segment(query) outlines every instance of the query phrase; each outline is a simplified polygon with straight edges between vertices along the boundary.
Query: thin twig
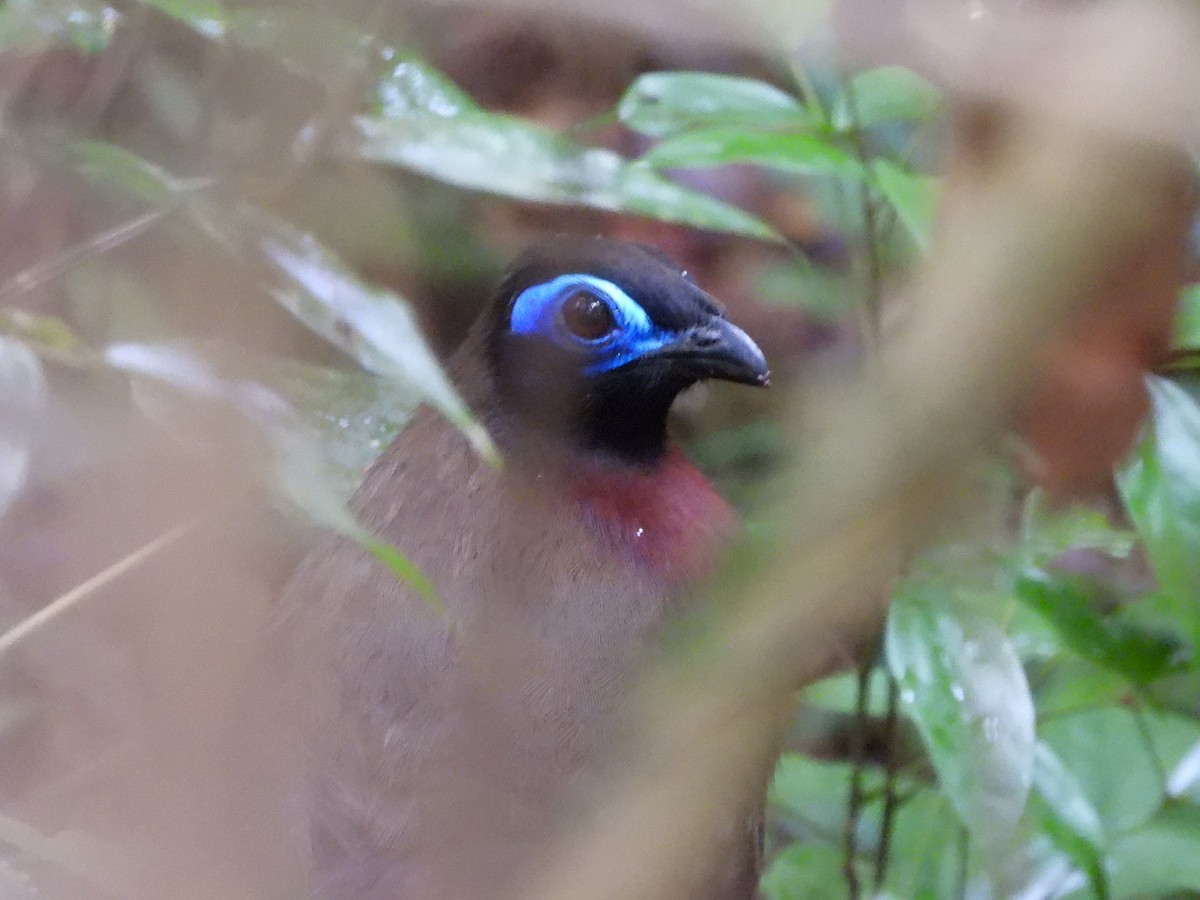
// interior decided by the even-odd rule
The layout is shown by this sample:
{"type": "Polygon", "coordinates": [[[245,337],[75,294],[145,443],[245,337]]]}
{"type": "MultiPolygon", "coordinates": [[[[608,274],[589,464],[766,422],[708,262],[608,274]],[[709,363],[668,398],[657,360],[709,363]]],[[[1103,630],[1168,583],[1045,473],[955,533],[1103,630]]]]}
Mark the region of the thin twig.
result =
{"type": "Polygon", "coordinates": [[[69,610],[91,594],[129,572],[178,540],[194,527],[196,519],[178,525],[65,593],[0,636],[0,657],[15,645],[46,624],[69,610]]]}
{"type": "Polygon", "coordinates": [[[0,304],[7,303],[64,274],[86,261],[109,251],[142,235],[167,214],[168,210],[157,209],[145,213],[64,249],[43,260],[28,267],[0,284],[0,304]]]}
{"type": "Polygon", "coordinates": [[[859,197],[864,221],[865,252],[867,267],[867,291],[863,301],[864,312],[861,318],[866,329],[863,338],[868,348],[877,347],[879,338],[883,272],[882,258],[878,244],[878,226],[875,200],[872,194],[872,172],[862,130],[856,91],[851,80],[847,78],[843,88],[849,120],[848,135],[855,154],[864,171],[864,176],[859,185],[859,197]]]}
{"type": "Polygon", "coordinates": [[[896,737],[898,722],[898,685],[896,679],[887,674],[887,707],[884,728],[884,783],[880,833],[874,872],[874,893],[882,893],[889,861],[891,835],[898,802],[896,787],[897,766],[896,737]]]}
{"type": "Polygon", "coordinates": [[[863,781],[866,751],[866,731],[869,712],[869,699],[870,681],[874,666],[873,656],[859,666],[857,674],[857,689],[854,725],[850,734],[849,759],[852,767],[848,805],[844,829],[844,864],[843,869],[849,897],[854,900],[861,896],[861,889],[855,864],[858,852],[857,831],[864,800],[863,781]]]}

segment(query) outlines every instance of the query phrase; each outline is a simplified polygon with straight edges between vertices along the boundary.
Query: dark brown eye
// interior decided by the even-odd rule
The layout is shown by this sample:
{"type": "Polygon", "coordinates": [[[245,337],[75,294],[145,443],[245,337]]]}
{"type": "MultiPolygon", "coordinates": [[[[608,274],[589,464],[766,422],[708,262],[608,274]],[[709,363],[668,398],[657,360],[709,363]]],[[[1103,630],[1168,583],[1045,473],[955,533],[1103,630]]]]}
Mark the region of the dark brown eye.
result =
{"type": "Polygon", "coordinates": [[[616,326],[612,311],[606,301],[587,291],[577,291],[569,296],[564,302],[562,308],[563,321],[569,331],[575,336],[588,341],[596,341],[611,333],[616,326]]]}

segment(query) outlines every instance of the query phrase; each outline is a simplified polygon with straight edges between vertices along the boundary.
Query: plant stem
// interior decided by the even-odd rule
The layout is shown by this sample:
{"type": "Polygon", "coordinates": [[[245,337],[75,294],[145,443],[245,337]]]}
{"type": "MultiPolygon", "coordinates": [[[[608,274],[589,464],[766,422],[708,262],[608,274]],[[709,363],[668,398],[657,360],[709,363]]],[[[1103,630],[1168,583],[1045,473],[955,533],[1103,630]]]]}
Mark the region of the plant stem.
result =
{"type": "Polygon", "coordinates": [[[898,685],[895,678],[888,674],[887,679],[887,707],[885,724],[884,771],[885,778],[879,842],[876,856],[873,886],[876,895],[882,891],[888,868],[891,836],[898,800],[896,789],[896,731],[898,723],[898,685]]]}

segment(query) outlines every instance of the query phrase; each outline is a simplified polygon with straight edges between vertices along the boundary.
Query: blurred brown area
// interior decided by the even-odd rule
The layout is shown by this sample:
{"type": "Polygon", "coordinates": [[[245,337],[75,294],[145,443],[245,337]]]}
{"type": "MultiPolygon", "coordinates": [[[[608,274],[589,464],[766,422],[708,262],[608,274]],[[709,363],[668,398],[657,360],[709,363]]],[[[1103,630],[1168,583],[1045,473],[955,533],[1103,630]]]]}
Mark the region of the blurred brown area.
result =
{"type": "MultiPolygon", "coordinates": [[[[256,487],[235,466],[217,464],[219,441],[205,454],[183,451],[119,396],[91,397],[73,423],[47,436],[49,442],[80,442],[87,458],[53,471],[37,466],[31,485],[0,526],[0,633],[72,590],[84,589],[79,605],[27,635],[0,657],[4,717],[0,735],[0,813],[52,837],[40,858],[4,852],[10,868],[30,873],[41,897],[236,897],[245,893],[218,862],[224,853],[217,841],[229,812],[230,714],[244,688],[276,583],[294,562],[292,542],[256,487]],[[126,572],[121,561],[157,542],[160,547],[126,572]]],[[[65,456],[60,447],[39,445],[43,464],[65,456]]],[[[0,844],[15,840],[9,828],[0,827],[0,844]]],[[[40,849],[16,842],[27,853],[40,849]]]]}

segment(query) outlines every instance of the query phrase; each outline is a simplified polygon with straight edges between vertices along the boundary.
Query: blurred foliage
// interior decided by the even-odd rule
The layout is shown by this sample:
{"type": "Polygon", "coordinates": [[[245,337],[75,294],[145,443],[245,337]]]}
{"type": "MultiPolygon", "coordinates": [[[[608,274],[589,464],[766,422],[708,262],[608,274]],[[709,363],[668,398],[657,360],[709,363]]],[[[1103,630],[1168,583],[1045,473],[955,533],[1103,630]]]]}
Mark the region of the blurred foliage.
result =
{"type": "MultiPolygon", "coordinates": [[[[789,752],[781,762],[771,796],[776,818],[765,891],[776,900],[864,895],[895,897],[1133,897],[1200,891],[1200,660],[1200,394],[1184,377],[1150,379],[1153,413],[1143,440],[1118,477],[1122,513],[1049,508],[1037,491],[1021,492],[1019,525],[983,541],[961,538],[916,559],[897,590],[881,656],[893,690],[877,669],[863,698],[848,674],[807,689],[804,709],[886,723],[884,744],[829,761],[789,752]]],[[[828,317],[844,316],[872,300],[861,280],[866,253],[895,269],[913,262],[930,241],[936,184],[915,162],[914,135],[939,115],[940,95],[916,74],[893,66],[861,72],[824,91],[699,72],[653,72],[637,79],[615,105],[610,118],[652,140],[640,156],[631,159],[516,117],[484,111],[430,64],[333,16],[274,8],[228,8],[208,0],[157,0],[111,5],[83,0],[10,0],[0,10],[0,51],[32,55],[57,46],[97,54],[147,9],[185,25],[195,40],[262,53],[297,78],[338,67],[353,81],[350,114],[333,122],[305,118],[293,136],[298,162],[369,164],[400,169],[467,189],[538,203],[616,210],[777,242],[780,236],[758,217],[675,181],[676,170],[751,165],[817,201],[833,227],[860,251],[845,271],[818,267],[802,257],[768,272],[761,292],[774,302],[807,305],[828,317]]],[[[278,215],[235,175],[177,171],[108,135],[82,134],[67,142],[5,123],[5,148],[133,205],[127,221],[0,284],[5,304],[37,284],[67,276],[139,235],[168,225],[253,276],[263,298],[272,300],[340,354],[338,367],[265,357],[240,348],[182,342],[107,324],[80,337],[68,323],[11,309],[0,318],[0,407],[22,426],[46,405],[45,366],[123,373],[146,413],[178,431],[199,406],[221,406],[270,460],[262,475],[290,505],[367,543],[401,575],[428,589],[403,558],[369,539],[342,505],[359,474],[420,401],[434,404],[465,430],[485,455],[494,452],[430,352],[403,297],[367,283],[310,234],[278,215]]],[[[126,266],[78,280],[79,303],[95,308],[101,293],[154,306],[160,288],[126,266]]],[[[753,427],[708,438],[698,455],[721,466],[746,455],[776,453],[777,431],[753,427]]],[[[17,426],[0,434],[0,512],[21,488],[32,444],[17,426]]],[[[1200,301],[1194,288],[1185,296],[1179,340],[1194,347],[1200,334],[1200,301]]]]}
{"type": "MultiPolygon", "coordinates": [[[[1200,891],[1194,859],[1200,776],[1200,670],[1196,652],[1197,584],[1200,453],[1196,383],[1148,376],[1153,410],[1140,445],[1117,475],[1127,526],[1091,508],[1051,508],[1037,489],[1026,494],[1019,528],[1001,541],[961,539],[927,552],[895,591],[884,651],[885,664],[899,685],[898,705],[921,739],[915,756],[902,731],[890,734],[892,753],[906,760],[881,789],[877,767],[864,763],[867,799],[851,810],[857,819],[854,864],[883,896],[1070,898],[1156,897],[1200,891]],[[905,848],[920,844],[933,857],[916,883],[905,848]],[[893,796],[888,849],[878,843],[884,816],[879,794],[893,796]],[[938,816],[921,806],[932,796],[944,803],[938,816]],[[868,876],[882,857],[889,862],[877,883],[868,876]],[[922,783],[925,760],[937,781],[922,783]],[[927,810],[914,818],[904,814],[913,805],[927,810]]],[[[778,773],[774,794],[790,831],[787,811],[816,797],[810,783],[840,780],[845,797],[854,771],[792,755],[778,773]],[[806,784],[795,776],[796,766],[814,769],[806,784]]],[[[784,851],[766,881],[771,897],[816,896],[799,888],[826,864],[817,856],[784,851]]],[[[820,683],[805,691],[811,709],[855,713],[856,701],[850,677],[842,675],[840,692],[820,683]]],[[[845,831],[804,832],[804,843],[846,850],[845,831]]],[[[865,711],[877,719],[887,712],[877,695],[865,711]]]]}

